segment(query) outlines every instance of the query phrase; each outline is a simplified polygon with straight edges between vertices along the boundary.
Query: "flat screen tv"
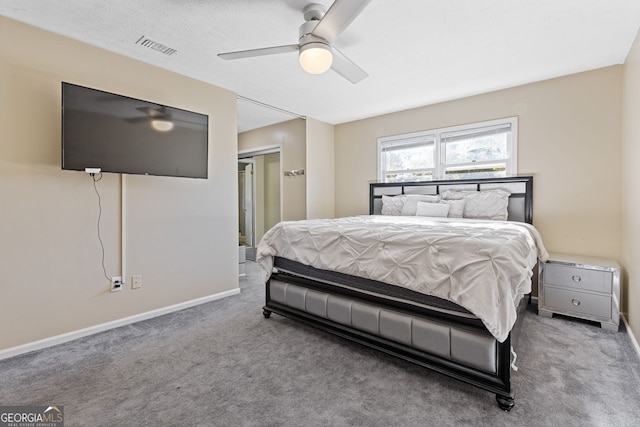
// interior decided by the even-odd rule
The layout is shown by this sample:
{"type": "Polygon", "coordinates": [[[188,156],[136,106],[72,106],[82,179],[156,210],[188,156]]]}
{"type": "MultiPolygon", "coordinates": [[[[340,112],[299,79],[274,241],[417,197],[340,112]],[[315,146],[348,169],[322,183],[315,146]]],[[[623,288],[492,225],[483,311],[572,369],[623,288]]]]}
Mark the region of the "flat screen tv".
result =
{"type": "Polygon", "coordinates": [[[103,172],[198,178],[207,178],[208,160],[208,115],[184,110],[76,85],[62,82],[62,170],[84,170],[88,168],[99,168],[103,172]]]}

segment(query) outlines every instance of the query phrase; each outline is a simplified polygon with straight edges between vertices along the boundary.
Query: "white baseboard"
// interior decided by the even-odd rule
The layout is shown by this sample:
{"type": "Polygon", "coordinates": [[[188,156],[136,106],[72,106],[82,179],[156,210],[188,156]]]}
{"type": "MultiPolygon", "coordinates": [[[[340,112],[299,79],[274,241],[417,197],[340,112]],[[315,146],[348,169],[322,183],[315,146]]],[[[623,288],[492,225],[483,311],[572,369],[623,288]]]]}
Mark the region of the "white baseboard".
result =
{"type": "Polygon", "coordinates": [[[627,321],[626,316],[622,315],[621,315],[627,331],[627,333],[630,339],[632,344],[636,351],[639,358],[640,360],[640,346],[634,335],[628,322],[627,321]]]}
{"type": "Polygon", "coordinates": [[[0,350],[0,360],[49,347],[101,332],[111,329],[131,324],[188,308],[234,295],[239,294],[241,289],[236,289],[188,301],[120,319],[51,337],[18,346],[0,350]]]}

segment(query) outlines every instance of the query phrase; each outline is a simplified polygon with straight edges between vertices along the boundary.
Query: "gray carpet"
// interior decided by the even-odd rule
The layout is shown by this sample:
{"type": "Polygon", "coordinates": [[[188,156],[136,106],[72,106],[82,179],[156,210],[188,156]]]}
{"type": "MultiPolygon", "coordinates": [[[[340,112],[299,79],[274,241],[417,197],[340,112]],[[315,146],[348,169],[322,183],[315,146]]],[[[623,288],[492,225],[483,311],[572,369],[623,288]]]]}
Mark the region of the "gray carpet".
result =
{"type": "Polygon", "coordinates": [[[525,315],[517,362],[520,369],[513,377],[517,405],[509,414],[498,409],[494,395],[408,363],[299,324],[274,314],[269,320],[263,318],[264,289],[258,278],[258,266],[248,261],[240,295],[91,336],[52,348],[0,361],[0,405],[64,405],[65,426],[513,426],[640,426],[640,361],[625,332],[607,332],[590,323],[561,317],[550,319],[535,315],[534,307],[525,315]]]}

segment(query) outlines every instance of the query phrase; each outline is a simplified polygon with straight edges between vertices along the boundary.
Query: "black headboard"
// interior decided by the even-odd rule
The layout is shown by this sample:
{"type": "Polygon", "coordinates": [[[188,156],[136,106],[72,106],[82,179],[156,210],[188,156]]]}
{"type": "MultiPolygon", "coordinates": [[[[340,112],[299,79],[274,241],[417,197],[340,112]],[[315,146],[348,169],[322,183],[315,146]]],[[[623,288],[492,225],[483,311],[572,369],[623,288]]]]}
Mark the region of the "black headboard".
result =
{"type": "Polygon", "coordinates": [[[513,177],[452,180],[413,182],[381,183],[370,183],[370,200],[369,215],[376,215],[381,213],[383,195],[390,196],[406,194],[434,195],[450,190],[470,190],[481,191],[503,189],[511,193],[508,208],[508,221],[515,221],[524,222],[532,224],[533,218],[533,176],[517,176],[513,177]]]}

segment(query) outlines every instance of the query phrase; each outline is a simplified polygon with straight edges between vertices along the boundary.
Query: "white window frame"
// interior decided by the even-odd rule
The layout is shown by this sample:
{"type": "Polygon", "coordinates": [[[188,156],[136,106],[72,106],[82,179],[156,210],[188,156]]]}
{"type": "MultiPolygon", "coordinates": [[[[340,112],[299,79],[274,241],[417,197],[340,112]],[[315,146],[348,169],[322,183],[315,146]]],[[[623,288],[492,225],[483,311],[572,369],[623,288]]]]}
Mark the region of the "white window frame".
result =
{"type": "MultiPolygon", "coordinates": [[[[377,173],[379,182],[385,182],[385,171],[382,162],[382,151],[384,147],[403,145],[403,143],[411,144],[420,139],[428,139],[432,138],[434,141],[434,166],[431,180],[441,180],[446,179],[445,173],[447,165],[444,163],[444,159],[442,147],[445,142],[442,142],[442,135],[446,134],[477,130],[484,128],[510,125],[507,142],[506,176],[517,176],[517,162],[518,116],[505,118],[448,127],[391,136],[377,138],[377,173]]],[[[475,162],[467,164],[459,164],[455,166],[469,166],[483,164],[479,162],[475,162]]],[[[489,165],[494,161],[488,161],[489,165]]]]}

